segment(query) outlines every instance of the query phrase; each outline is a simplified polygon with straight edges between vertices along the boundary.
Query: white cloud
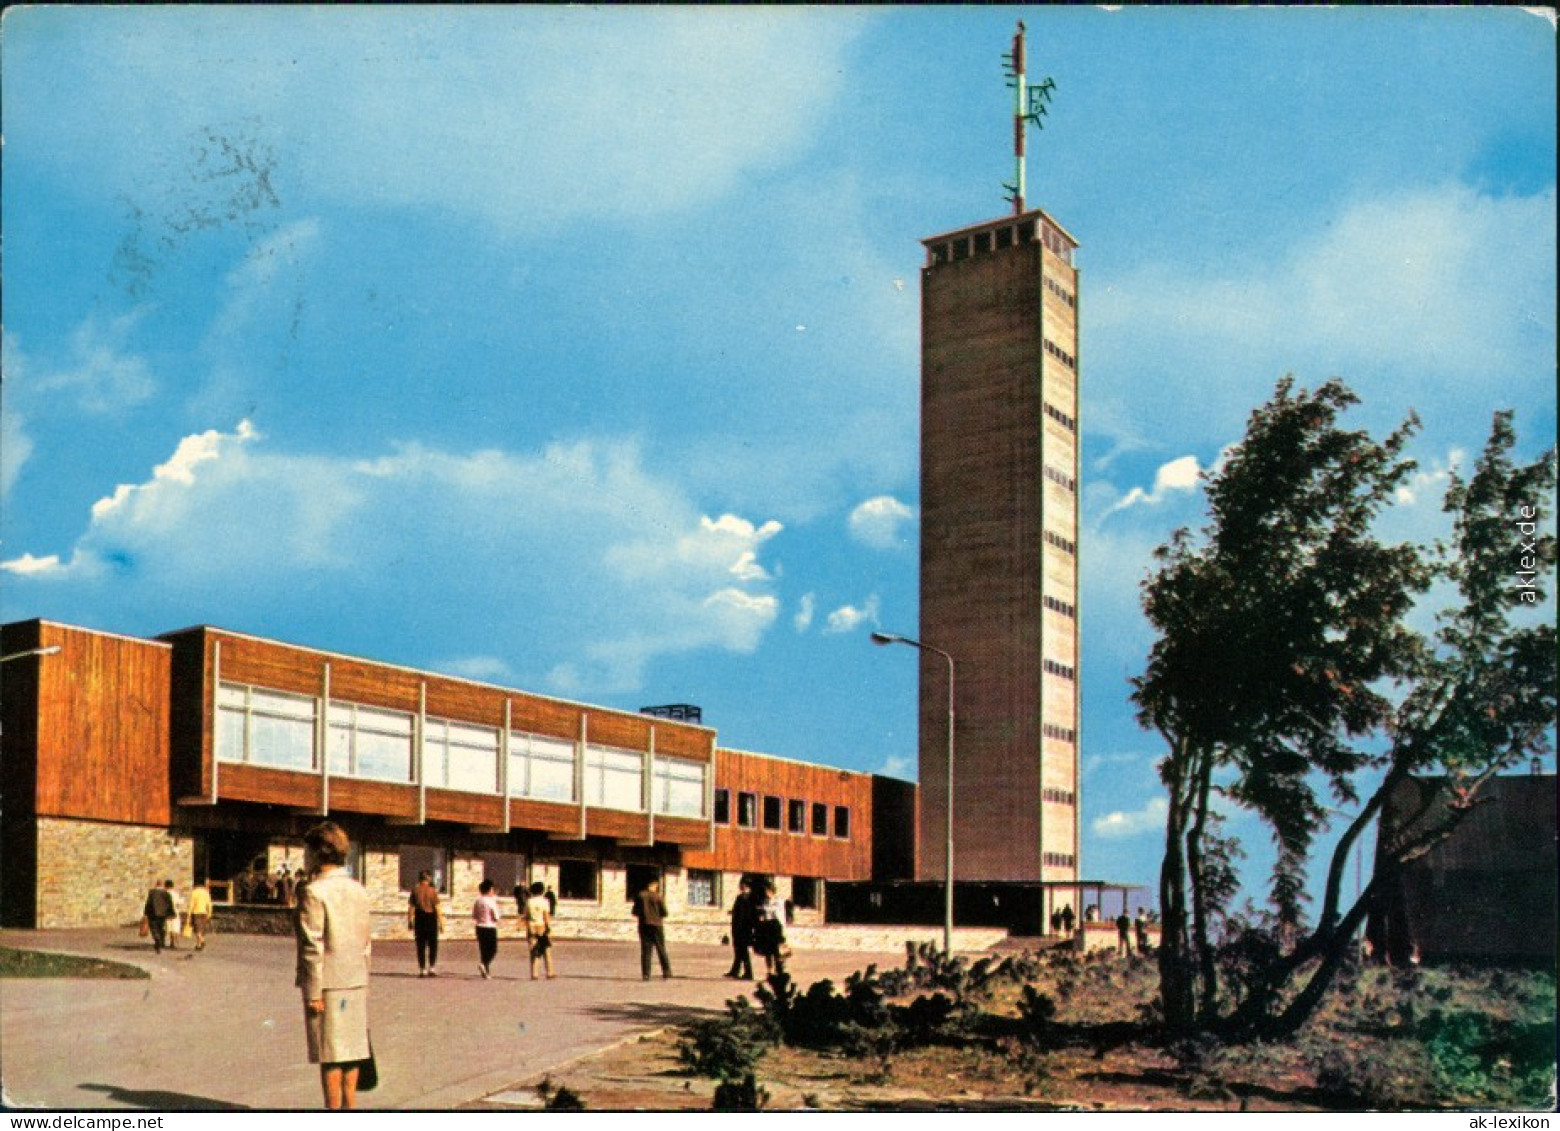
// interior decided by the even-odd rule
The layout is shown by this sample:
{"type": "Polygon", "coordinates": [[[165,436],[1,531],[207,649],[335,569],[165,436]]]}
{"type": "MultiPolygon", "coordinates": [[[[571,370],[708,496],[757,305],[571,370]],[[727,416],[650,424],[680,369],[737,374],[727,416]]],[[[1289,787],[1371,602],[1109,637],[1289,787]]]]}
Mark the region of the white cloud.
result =
{"type": "Polygon", "coordinates": [[[1168,809],[1168,802],[1162,797],[1154,797],[1147,801],[1140,809],[1130,812],[1120,810],[1111,812],[1091,821],[1091,830],[1094,835],[1104,838],[1120,838],[1136,836],[1157,831],[1162,832],[1168,809]]]}
{"type": "Polygon", "coordinates": [[[48,555],[40,558],[28,553],[16,559],[0,562],[0,569],[20,575],[29,576],[44,576],[60,574],[63,569],[58,555],[48,555]]]}
{"type": "Polygon", "coordinates": [[[48,41],[67,68],[19,68],[31,80],[77,91],[49,120],[47,133],[18,139],[48,152],[77,176],[110,174],[113,188],[187,225],[311,193],[354,204],[443,209],[479,216],[505,231],[547,232],[575,218],[639,220],[717,198],[805,152],[844,87],[844,56],[870,15],[777,10],[524,8],[408,9],[389,19],[369,10],[321,9],[307,20],[265,9],[191,10],[184,19],[118,15],[77,21],[56,17],[48,41]],[[198,158],[210,176],[176,178],[198,158]],[[143,130],[118,130],[111,122],[145,122],[143,130]],[[755,93],[753,75],[764,75],[762,94],[755,93]]]}
{"type": "Polygon", "coordinates": [[[28,375],[29,394],[66,395],[82,411],[98,414],[110,413],[145,402],[156,392],[157,384],[145,359],[125,351],[124,345],[143,313],[136,311],[111,320],[105,324],[95,317],[90,317],[71,333],[67,359],[57,367],[28,375]]]}
{"type": "Polygon", "coordinates": [[[844,605],[829,614],[823,631],[828,634],[841,634],[850,632],[865,624],[875,626],[879,623],[880,602],[878,595],[874,594],[868,597],[860,608],[850,605],[844,605]]]}
{"type": "Polygon", "coordinates": [[[34,450],[33,442],[26,432],[25,416],[16,411],[8,408],[0,417],[0,496],[7,494],[34,450]]]}
{"type": "Polygon", "coordinates": [[[780,613],[758,553],[783,528],[776,522],[753,523],[737,515],[701,516],[677,488],[646,473],[634,445],[579,441],[524,455],[491,450],[462,454],[412,446],[364,460],[273,451],[247,420],[230,432],[212,430],[185,437],[144,482],[122,485],[92,507],[86,528],[62,565],[59,554],[25,554],[4,564],[16,580],[74,578],[111,606],[172,605],[169,619],[184,623],[217,609],[227,624],[249,607],[255,616],[299,615],[311,600],[335,614],[373,592],[396,592],[395,605],[363,614],[402,618],[427,640],[471,639],[483,648],[450,668],[477,677],[556,672],[560,688],[592,693],[637,689],[647,665],[663,655],[708,649],[751,653],[780,613]]]}
{"type": "Polygon", "coordinates": [[[1433,424],[1438,414],[1464,412],[1469,403],[1552,403],[1556,214],[1554,188],[1529,196],[1488,196],[1456,183],[1355,199],[1276,261],[1256,263],[1244,274],[1195,274],[1185,263],[1145,265],[1091,291],[1089,340],[1096,395],[1091,413],[1114,419],[1155,421],[1157,433],[1204,441],[1236,430],[1281,374],[1293,371],[1308,385],[1342,374],[1368,405],[1398,412],[1412,404],[1433,424]],[[1131,393],[1109,393],[1112,380],[1131,393]]]}
{"type": "Polygon", "coordinates": [[[913,509],[890,496],[883,495],[867,500],[856,507],[849,516],[848,525],[852,536],[861,543],[880,549],[891,549],[905,544],[901,529],[915,520],[915,513],[913,509]]]}
{"type": "Polygon", "coordinates": [[[1147,492],[1139,487],[1134,487],[1118,502],[1108,510],[1102,518],[1137,505],[1158,506],[1172,492],[1188,492],[1197,488],[1199,481],[1200,469],[1195,456],[1187,455],[1171,461],[1159,467],[1156,473],[1152,490],[1147,492]]]}
{"type": "Polygon", "coordinates": [[[916,774],[916,768],[914,760],[908,756],[890,755],[879,769],[873,772],[880,775],[906,780],[915,780],[916,774]]]}
{"type": "Polygon", "coordinates": [[[806,632],[811,625],[815,614],[816,597],[814,593],[808,592],[801,597],[798,606],[798,610],[793,618],[793,626],[797,632],[806,632]]]}

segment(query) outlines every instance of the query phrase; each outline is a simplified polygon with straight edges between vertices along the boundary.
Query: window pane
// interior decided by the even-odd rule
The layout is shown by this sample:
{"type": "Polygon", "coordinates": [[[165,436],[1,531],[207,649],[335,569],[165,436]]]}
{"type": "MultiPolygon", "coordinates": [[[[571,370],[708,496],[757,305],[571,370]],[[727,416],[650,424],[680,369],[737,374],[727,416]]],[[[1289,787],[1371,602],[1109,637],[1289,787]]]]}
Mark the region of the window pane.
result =
{"type": "Polygon", "coordinates": [[[737,822],[739,827],[752,828],[757,826],[757,799],[755,794],[743,792],[738,794],[738,805],[737,822]]]}
{"type": "Polygon", "coordinates": [[[722,825],[729,825],[731,820],[730,805],[730,791],[726,789],[717,789],[714,795],[714,823],[722,825]]]}
{"type": "Polygon", "coordinates": [[[587,799],[589,803],[608,808],[630,811],[643,811],[643,757],[632,752],[603,747],[587,746],[587,799]]]}
{"type": "Polygon", "coordinates": [[[794,834],[803,834],[806,830],[806,802],[792,798],[787,805],[787,831],[794,834]]]}
{"type": "Polygon", "coordinates": [[[398,737],[359,731],[356,736],[356,776],[378,780],[408,782],[412,781],[412,750],[410,736],[398,737]]]}
{"type": "Polygon", "coordinates": [[[218,712],[216,736],[217,758],[222,761],[235,762],[242,762],[244,758],[244,738],[245,716],[242,711],[223,708],[218,712]]]}
{"type": "Polygon", "coordinates": [[[850,809],[845,806],[836,806],[834,810],[834,837],[842,839],[848,839],[850,834],[850,809]]]}
{"type": "Polygon", "coordinates": [[[681,759],[655,758],[656,781],[654,792],[656,811],[671,816],[704,817],[704,792],[705,770],[704,764],[681,759]]]}
{"type": "Polygon", "coordinates": [[[812,810],[812,836],[827,836],[829,831],[829,815],[828,806],[823,803],[813,803],[812,810]]]}
{"type": "Polygon", "coordinates": [[[312,722],[257,714],[252,717],[250,759],[254,763],[291,769],[310,770],[315,769],[314,748],[314,727],[312,722]]]}
{"type": "Polygon", "coordinates": [[[529,739],[531,757],[527,795],[538,799],[571,801],[575,800],[574,783],[575,745],[567,740],[531,735],[529,739]]]}
{"type": "Polygon", "coordinates": [[[718,881],[718,873],[707,870],[692,869],[688,871],[687,902],[689,906],[708,907],[720,907],[721,903],[718,881]]]}
{"type": "Polygon", "coordinates": [[[781,827],[781,817],[782,813],[781,798],[773,796],[765,796],[763,800],[763,826],[765,830],[778,831],[781,827]]]}
{"type": "Polygon", "coordinates": [[[426,870],[432,873],[434,886],[441,892],[448,894],[448,873],[446,865],[446,854],[444,848],[416,845],[401,845],[399,849],[399,882],[401,891],[409,892],[416,886],[421,872],[426,870]]]}
{"type": "Polygon", "coordinates": [[[495,729],[451,723],[449,727],[450,738],[448,772],[449,788],[488,793],[495,792],[498,787],[498,746],[499,732],[495,729]]]}
{"type": "Polygon", "coordinates": [[[312,721],[315,717],[315,699],[252,688],[250,698],[250,706],[252,710],[289,718],[312,721]]]}
{"type": "Polygon", "coordinates": [[[559,878],[558,897],[563,900],[582,900],[595,901],[597,897],[597,867],[592,861],[564,860],[559,862],[559,878]]]}
{"type": "MultiPolygon", "coordinates": [[[[331,774],[346,776],[352,774],[351,761],[351,752],[352,732],[349,726],[333,721],[330,726],[327,737],[327,745],[329,757],[329,767],[331,774]]],[[[334,704],[331,713],[332,720],[337,720],[341,717],[334,704]]]]}

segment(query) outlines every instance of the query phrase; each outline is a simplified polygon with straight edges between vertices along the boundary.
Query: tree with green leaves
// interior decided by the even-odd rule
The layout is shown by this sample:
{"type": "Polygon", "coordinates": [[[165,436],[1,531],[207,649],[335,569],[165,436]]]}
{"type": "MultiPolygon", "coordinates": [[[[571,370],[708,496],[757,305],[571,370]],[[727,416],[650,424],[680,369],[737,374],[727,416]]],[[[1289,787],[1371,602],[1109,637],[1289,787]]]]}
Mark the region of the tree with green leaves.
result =
{"type": "MultiPolygon", "coordinates": [[[[1159,770],[1169,793],[1161,887],[1163,937],[1158,959],[1167,1025],[1265,1034],[1294,1029],[1313,1010],[1387,877],[1379,873],[1351,907],[1342,907],[1341,882],[1348,853],[1404,776],[1438,772],[1456,775],[1467,799],[1496,771],[1546,747],[1555,707],[1554,633],[1550,625],[1522,626],[1512,619],[1555,561],[1552,535],[1527,537],[1537,568],[1526,589],[1511,586],[1517,516],[1530,512],[1535,533],[1546,523],[1555,465],[1552,451],[1528,466],[1513,465],[1511,415],[1501,413],[1469,481],[1454,477],[1445,504],[1454,517],[1454,540],[1432,547],[1384,544],[1374,524],[1415,468],[1403,452],[1418,423],[1412,416],[1382,442],[1341,422],[1358,398],[1339,380],[1306,393],[1286,378],[1250,419],[1244,439],[1205,478],[1210,521],[1197,535],[1181,529],[1156,553],[1157,571],[1144,585],[1144,609],[1159,635],[1133,691],[1141,723],[1160,732],[1169,746],[1159,770]],[[1267,957],[1258,969],[1244,971],[1238,1008],[1221,992],[1220,959],[1232,842],[1220,832],[1214,800],[1260,817],[1274,838],[1277,858],[1269,888],[1277,946],[1241,948],[1267,957]],[[1326,894],[1314,927],[1306,921],[1305,892],[1314,845],[1332,806],[1361,806],[1328,862],[1326,894]],[[1458,599],[1429,639],[1409,628],[1408,613],[1438,577],[1455,582],[1458,599]]],[[[1387,853],[1389,870],[1450,834],[1450,828],[1424,828],[1387,853]]]]}

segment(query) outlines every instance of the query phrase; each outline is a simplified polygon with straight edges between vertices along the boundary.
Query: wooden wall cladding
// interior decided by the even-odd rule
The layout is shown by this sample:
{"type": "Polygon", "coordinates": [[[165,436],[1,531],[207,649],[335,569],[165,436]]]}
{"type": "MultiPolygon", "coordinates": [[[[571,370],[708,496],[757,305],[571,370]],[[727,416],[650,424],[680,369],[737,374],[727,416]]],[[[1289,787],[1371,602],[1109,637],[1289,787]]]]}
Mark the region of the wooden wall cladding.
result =
{"type": "Polygon", "coordinates": [[[458,791],[429,789],[426,795],[426,819],[489,826],[499,826],[503,820],[503,798],[458,791]]]}
{"type": "Polygon", "coordinates": [[[577,806],[543,802],[526,799],[510,799],[510,824],[512,828],[532,830],[565,835],[577,834],[580,827],[580,811],[577,806]]]}
{"type": "MultiPolygon", "coordinates": [[[[330,809],[388,816],[413,820],[419,811],[417,789],[411,785],[337,777],[332,777],[329,786],[330,809]]],[[[223,766],[223,794],[227,794],[226,779],[228,768],[223,766]]]]}
{"type": "Polygon", "coordinates": [[[647,841],[649,832],[649,821],[646,815],[599,808],[587,808],[587,835],[639,842],[647,841]]]}
{"type": "Polygon", "coordinates": [[[870,879],[872,830],[872,788],[870,775],[777,759],[750,753],[720,749],[716,751],[716,787],[731,790],[733,825],[715,825],[715,850],[690,849],[683,855],[687,867],[760,872],[847,880],[870,879]],[[782,831],[736,827],[737,794],[752,792],[758,797],[760,826],[764,796],[782,798],[782,831]],[[811,807],[814,802],[827,804],[832,835],[835,805],[850,808],[850,838],[812,836],[811,807]],[[790,800],[806,801],[806,833],[796,834],[785,831],[786,811],[790,800]]]}
{"type": "Polygon", "coordinates": [[[41,626],[41,647],[60,647],[60,653],[40,658],[39,679],[36,811],[41,815],[165,825],[172,817],[168,749],[170,728],[169,689],[172,649],[163,644],[129,639],[46,623],[41,626]]]}
{"type": "Polygon", "coordinates": [[[316,775],[265,767],[223,762],[219,769],[219,785],[222,800],[236,800],[300,808],[317,808],[321,800],[321,779],[316,775]]]}
{"type": "Polygon", "coordinates": [[[657,815],[655,822],[655,841],[659,843],[672,844],[701,849],[707,848],[710,840],[710,823],[701,820],[669,817],[657,815]]]}

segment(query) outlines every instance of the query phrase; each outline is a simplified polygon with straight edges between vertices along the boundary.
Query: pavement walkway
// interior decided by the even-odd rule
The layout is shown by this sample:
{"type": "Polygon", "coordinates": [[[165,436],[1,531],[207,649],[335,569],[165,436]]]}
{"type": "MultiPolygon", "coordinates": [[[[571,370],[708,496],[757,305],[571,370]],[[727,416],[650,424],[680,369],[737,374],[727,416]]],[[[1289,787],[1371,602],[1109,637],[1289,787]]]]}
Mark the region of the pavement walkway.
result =
{"type": "MultiPolygon", "coordinates": [[[[199,955],[182,939],[180,949],[157,954],[131,930],[0,931],[0,946],[84,955],[134,964],[151,972],[149,980],[6,979],[0,982],[0,1083],[6,1108],[70,1110],[313,1110],[321,1107],[318,1068],[307,1064],[292,939],[260,936],[216,935],[199,955]]],[[[369,1008],[381,1086],[360,1098],[363,1109],[450,1110],[505,1092],[569,1062],[642,1033],[706,1015],[753,985],[725,979],[729,949],[689,944],[671,946],[676,978],[641,981],[637,942],[564,941],[555,946],[558,979],[530,981],[524,946],[505,939],[489,981],[478,976],[474,941],[446,939],[440,951],[440,978],[418,978],[412,942],[376,941],[369,1008]]],[[[887,952],[797,951],[790,968],[803,987],[826,976],[838,980],[872,962],[888,967],[903,962],[903,948],[887,952]]]]}

